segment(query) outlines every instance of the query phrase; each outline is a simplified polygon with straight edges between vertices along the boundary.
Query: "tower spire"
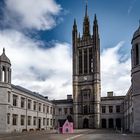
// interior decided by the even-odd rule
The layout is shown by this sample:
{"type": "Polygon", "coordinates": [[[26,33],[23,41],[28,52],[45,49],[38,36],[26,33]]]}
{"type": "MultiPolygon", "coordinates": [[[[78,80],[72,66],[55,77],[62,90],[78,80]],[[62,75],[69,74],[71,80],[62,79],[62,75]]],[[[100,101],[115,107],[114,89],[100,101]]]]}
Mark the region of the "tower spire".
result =
{"type": "Polygon", "coordinates": [[[88,7],[87,0],[86,1],[85,14],[83,25],[83,37],[89,37],[90,35],[90,23],[88,15],[88,9],[87,11],[88,7]]]}
{"type": "Polygon", "coordinates": [[[3,52],[5,55],[5,48],[3,48],[3,52]]]}
{"type": "Polygon", "coordinates": [[[88,0],[86,0],[86,4],[85,13],[85,17],[87,17],[88,9],[88,0]]]}

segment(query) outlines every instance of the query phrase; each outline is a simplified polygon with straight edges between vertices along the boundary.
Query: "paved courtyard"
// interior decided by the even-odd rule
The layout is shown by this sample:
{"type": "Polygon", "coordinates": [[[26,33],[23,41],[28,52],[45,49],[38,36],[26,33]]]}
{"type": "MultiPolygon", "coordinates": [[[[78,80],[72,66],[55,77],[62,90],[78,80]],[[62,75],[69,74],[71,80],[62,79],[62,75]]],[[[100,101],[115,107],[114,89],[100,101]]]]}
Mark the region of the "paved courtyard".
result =
{"type": "Polygon", "coordinates": [[[51,131],[33,132],[24,133],[14,134],[1,134],[0,136],[0,140],[140,140],[140,136],[139,134],[133,135],[135,134],[126,134],[116,133],[115,131],[111,130],[92,130],[84,129],[82,130],[74,130],[76,131],[72,134],[57,134],[55,130],[51,131]]]}

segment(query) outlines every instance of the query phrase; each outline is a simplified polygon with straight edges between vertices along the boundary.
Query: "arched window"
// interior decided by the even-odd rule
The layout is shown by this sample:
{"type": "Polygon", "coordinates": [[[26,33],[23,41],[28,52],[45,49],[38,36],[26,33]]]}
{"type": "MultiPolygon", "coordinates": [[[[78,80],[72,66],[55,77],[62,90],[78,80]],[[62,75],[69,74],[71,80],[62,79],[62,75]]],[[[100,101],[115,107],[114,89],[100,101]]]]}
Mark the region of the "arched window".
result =
{"type": "Polygon", "coordinates": [[[83,114],[85,115],[89,113],[89,105],[83,105],[83,114]]]}
{"type": "Polygon", "coordinates": [[[2,68],[2,82],[5,82],[6,80],[6,70],[4,66],[2,68]]]}

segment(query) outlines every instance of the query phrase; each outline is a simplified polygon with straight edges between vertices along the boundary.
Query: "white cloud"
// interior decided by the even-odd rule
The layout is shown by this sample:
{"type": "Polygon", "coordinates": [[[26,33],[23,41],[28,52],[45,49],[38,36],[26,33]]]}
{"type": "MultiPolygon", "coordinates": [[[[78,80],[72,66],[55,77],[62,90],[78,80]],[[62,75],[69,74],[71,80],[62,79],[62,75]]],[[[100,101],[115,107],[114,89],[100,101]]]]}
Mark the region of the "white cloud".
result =
{"type": "Polygon", "coordinates": [[[101,66],[102,88],[102,96],[105,96],[108,91],[114,91],[115,95],[125,95],[128,90],[130,86],[131,81],[130,78],[130,68],[131,60],[129,57],[128,59],[124,61],[119,61],[122,59],[123,59],[120,53],[119,52],[120,50],[123,46],[124,42],[120,42],[114,47],[105,49],[102,53],[101,56],[101,66]]]}
{"type": "Polygon", "coordinates": [[[45,49],[41,46],[42,42],[40,43],[39,41],[33,40],[27,37],[21,33],[17,31],[13,30],[5,30],[0,32],[0,40],[1,44],[0,49],[2,52],[2,47],[5,47],[7,56],[10,58],[12,65],[12,83],[17,84],[15,85],[20,85],[34,91],[39,92],[44,95],[48,95],[49,97],[58,99],[59,98],[65,98],[67,93],[68,94],[72,93],[71,80],[72,79],[71,75],[72,71],[71,64],[71,53],[70,55],[71,50],[70,45],[66,43],[56,43],[50,48],[45,49]]]}
{"type": "Polygon", "coordinates": [[[50,29],[56,25],[56,21],[55,16],[59,15],[59,14],[61,10],[62,9],[60,5],[59,5],[53,0],[6,0],[6,6],[7,12],[5,9],[6,16],[5,14],[6,22],[9,22],[13,24],[13,26],[19,26],[23,28],[34,29],[39,30],[43,30],[50,29]]]}
{"type": "MultiPolygon", "coordinates": [[[[36,40],[31,39],[19,32],[14,30],[5,30],[0,32],[0,40],[1,44],[0,49],[2,52],[2,47],[5,47],[7,56],[11,59],[12,67],[12,83],[17,84],[15,85],[20,85],[26,88],[40,93],[41,94],[48,96],[52,99],[66,98],[66,94],[72,94],[72,73],[71,52],[71,48],[69,44],[65,43],[55,43],[51,48],[45,49],[41,47],[42,43],[36,40]]],[[[105,49],[101,54],[101,70],[102,82],[101,80],[102,86],[102,96],[105,96],[107,91],[114,91],[116,95],[125,95],[130,85],[130,58],[125,61],[120,61],[121,57],[119,51],[123,46],[123,42],[121,42],[114,47],[105,49]]]]}
{"type": "MultiPolygon", "coordinates": [[[[21,26],[20,28],[34,29],[39,30],[45,30],[53,28],[57,24],[54,16],[58,15],[62,7],[53,0],[6,0],[6,6],[7,10],[4,10],[6,16],[4,21],[0,21],[4,24],[8,22],[8,23],[12,24],[11,29],[6,29],[0,30],[0,49],[2,52],[2,47],[5,47],[7,56],[10,58],[12,65],[12,83],[19,85],[31,90],[38,92],[51,98],[56,99],[65,98],[67,94],[72,94],[72,66],[71,49],[70,44],[66,43],[55,43],[51,48],[45,48],[45,44],[39,40],[36,40],[27,36],[22,33],[22,30],[17,31],[18,27],[14,28],[14,26],[21,26]]],[[[125,55],[123,58],[119,51],[123,46],[123,42],[121,42],[114,47],[105,49],[101,54],[101,72],[102,80],[101,78],[102,88],[102,96],[106,95],[106,92],[112,90],[118,95],[126,94],[127,91],[130,85],[130,58],[126,59],[125,55]]]]}

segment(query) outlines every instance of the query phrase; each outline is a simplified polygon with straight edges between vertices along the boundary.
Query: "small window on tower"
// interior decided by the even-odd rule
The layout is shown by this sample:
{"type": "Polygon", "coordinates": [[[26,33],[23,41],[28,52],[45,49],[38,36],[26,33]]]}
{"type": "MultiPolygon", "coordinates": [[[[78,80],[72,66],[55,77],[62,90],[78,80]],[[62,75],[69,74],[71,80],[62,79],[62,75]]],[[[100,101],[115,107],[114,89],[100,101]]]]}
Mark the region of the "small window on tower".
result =
{"type": "Polygon", "coordinates": [[[135,56],[136,54],[135,59],[135,64],[138,65],[139,63],[139,48],[138,44],[136,44],[135,49],[135,56]]]}
{"type": "Polygon", "coordinates": [[[86,75],[87,71],[87,66],[88,68],[87,62],[88,64],[87,59],[87,49],[84,49],[84,72],[86,75]]]}
{"type": "Polygon", "coordinates": [[[79,74],[82,74],[82,50],[79,50],[79,74]]]}
{"type": "Polygon", "coordinates": [[[92,48],[89,48],[89,71],[90,73],[93,72],[93,55],[92,48]]]}

